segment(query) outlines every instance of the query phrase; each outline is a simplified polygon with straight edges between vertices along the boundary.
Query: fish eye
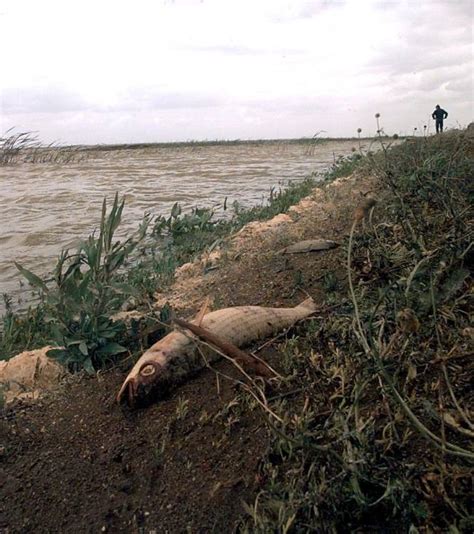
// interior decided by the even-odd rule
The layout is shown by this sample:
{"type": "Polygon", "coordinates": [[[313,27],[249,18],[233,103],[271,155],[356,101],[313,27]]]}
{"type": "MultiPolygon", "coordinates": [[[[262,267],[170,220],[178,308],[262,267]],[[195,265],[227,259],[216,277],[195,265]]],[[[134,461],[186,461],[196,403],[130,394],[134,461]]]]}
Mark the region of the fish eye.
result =
{"type": "Polygon", "coordinates": [[[140,371],[140,374],[144,376],[150,376],[156,372],[155,366],[151,364],[145,364],[140,371]]]}

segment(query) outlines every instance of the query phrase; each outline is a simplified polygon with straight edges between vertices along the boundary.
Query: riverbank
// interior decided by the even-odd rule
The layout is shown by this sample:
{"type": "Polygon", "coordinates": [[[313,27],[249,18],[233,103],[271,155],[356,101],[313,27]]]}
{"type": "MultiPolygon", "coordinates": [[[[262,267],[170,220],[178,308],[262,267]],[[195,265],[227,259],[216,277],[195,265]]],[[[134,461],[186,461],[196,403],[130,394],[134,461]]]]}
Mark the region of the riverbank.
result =
{"type": "Polygon", "coordinates": [[[70,377],[61,391],[32,406],[19,404],[7,409],[2,420],[2,454],[4,506],[0,526],[14,531],[89,530],[178,532],[227,531],[237,526],[243,532],[375,530],[390,528],[397,531],[470,530],[468,507],[472,434],[469,356],[473,354],[469,317],[472,312],[472,137],[449,135],[420,140],[361,159],[356,173],[320,186],[294,208],[270,223],[250,224],[230,239],[219,242],[219,255],[208,249],[207,259],[182,268],[171,290],[157,296],[159,304],[169,301],[181,316],[192,315],[208,295],[216,308],[245,304],[291,306],[310,294],[320,306],[314,317],[261,347],[252,347],[283,376],[264,392],[257,381],[242,386],[240,373],[225,361],[203,372],[159,403],[142,410],[121,409],[112,402],[130,362],[92,377],[70,377]],[[320,253],[285,255],[279,251],[292,242],[321,237],[340,242],[340,247],[320,253]],[[357,208],[369,197],[378,200],[373,212],[358,216],[357,208]],[[263,410],[249,393],[249,389],[264,396],[267,408],[263,410]]]}
{"type": "MultiPolygon", "coordinates": [[[[235,201],[242,210],[265,203],[269,195],[287,187],[288,183],[297,183],[309,176],[318,178],[341,156],[350,156],[353,147],[358,147],[358,141],[343,141],[285,142],[218,144],[149,145],[138,148],[117,147],[79,153],[88,157],[73,159],[67,163],[19,161],[15,164],[0,167],[0,217],[4,222],[0,228],[0,291],[13,297],[12,303],[15,308],[27,306],[25,295],[19,286],[18,273],[14,265],[15,261],[41,276],[49,273],[61,249],[73,249],[99,225],[103,198],[112,201],[116,191],[127,201],[116,237],[125,238],[133,232],[146,211],[153,216],[169,216],[175,203],[179,203],[183,214],[190,214],[195,207],[212,210],[215,218],[229,218],[235,201]]],[[[0,316],[4,311],[3,302],[0,301],[0,316]]],[[[369,141],[361,140],[362,146],[368,146],[369,141]]]]}

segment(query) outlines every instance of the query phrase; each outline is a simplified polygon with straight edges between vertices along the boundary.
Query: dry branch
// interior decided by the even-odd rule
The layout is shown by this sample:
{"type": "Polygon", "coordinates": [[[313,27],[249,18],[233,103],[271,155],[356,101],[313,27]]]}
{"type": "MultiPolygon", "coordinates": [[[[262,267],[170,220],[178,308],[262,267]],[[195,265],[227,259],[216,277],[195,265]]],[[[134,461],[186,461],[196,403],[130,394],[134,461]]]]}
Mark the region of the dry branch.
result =
{"type": "Polygon", "coordinates": [[[270,369],[264,362],[252,356],[241,350],[233,344],[225,340],[205,329],[197,325],[175,317],[174,321],[177,325],[190,331],[199,338],[213,345],[219,349],[225,354],[234,359],[243,367],[251,371],[260,376],[268,378],[274,376],[273,372],[270,369]]]}

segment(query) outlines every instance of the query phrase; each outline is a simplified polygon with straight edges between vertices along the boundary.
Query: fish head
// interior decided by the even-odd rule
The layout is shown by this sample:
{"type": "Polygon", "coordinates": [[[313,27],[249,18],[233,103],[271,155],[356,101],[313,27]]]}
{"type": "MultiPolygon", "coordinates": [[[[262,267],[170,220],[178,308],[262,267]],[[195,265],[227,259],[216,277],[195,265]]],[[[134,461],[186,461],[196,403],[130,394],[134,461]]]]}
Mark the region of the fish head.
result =
{"type": "Polygon", "coordinates": [[[164,394],[167,390],[166,386],[168,373],[164,362],[168,356],[159,352],[155,352],[147,358],[144,354],[134,366],[122,385],[116,397],[118,403],[125,399],[130,406],[151,402],[150,398],[155,398],[164,394]]]}

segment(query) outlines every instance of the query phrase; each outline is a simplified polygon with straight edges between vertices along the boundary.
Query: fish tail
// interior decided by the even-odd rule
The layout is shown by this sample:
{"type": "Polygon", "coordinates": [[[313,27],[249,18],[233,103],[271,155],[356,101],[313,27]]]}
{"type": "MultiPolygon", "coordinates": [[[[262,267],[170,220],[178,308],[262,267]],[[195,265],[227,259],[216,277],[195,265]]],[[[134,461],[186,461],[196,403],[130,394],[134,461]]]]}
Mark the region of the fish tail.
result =
{"type": "Polygon", "coordinates": [[[296,308],[299,309],[306,311],[308,314],[312,313],[317,310],[316,304],[311,296],[299,304],[296,308]]]}

